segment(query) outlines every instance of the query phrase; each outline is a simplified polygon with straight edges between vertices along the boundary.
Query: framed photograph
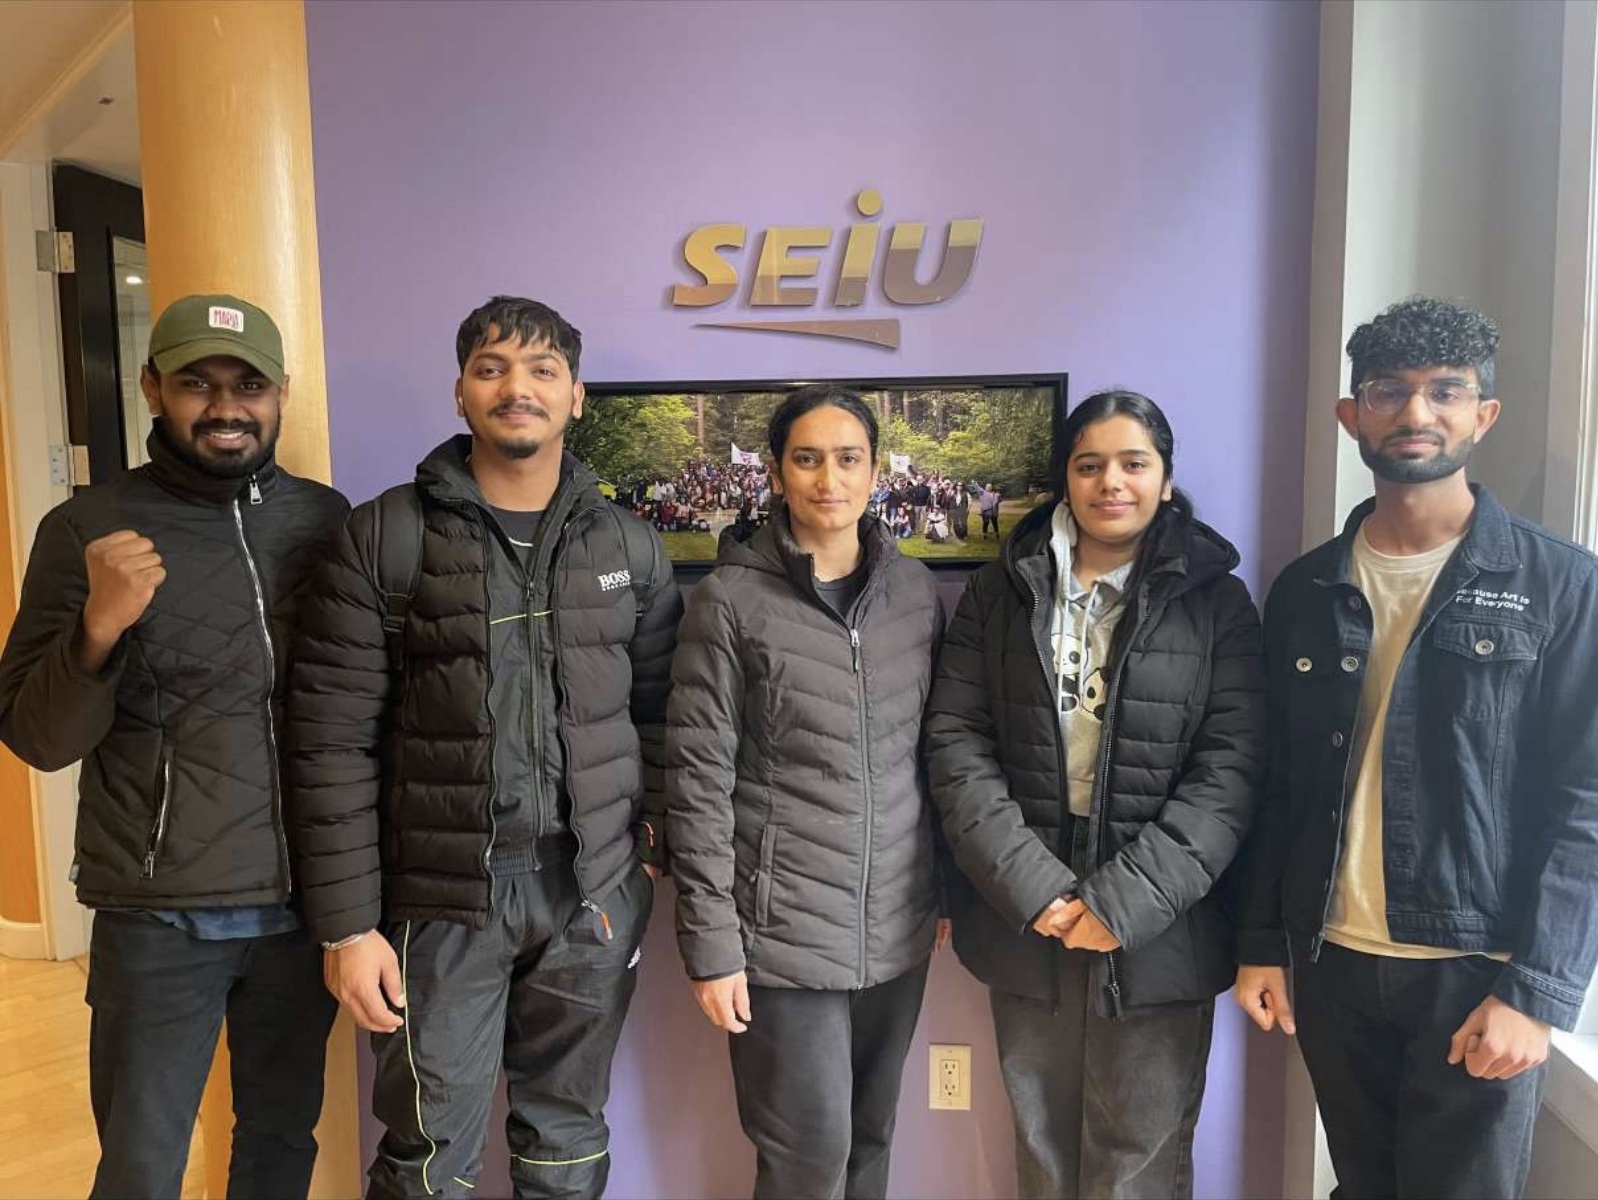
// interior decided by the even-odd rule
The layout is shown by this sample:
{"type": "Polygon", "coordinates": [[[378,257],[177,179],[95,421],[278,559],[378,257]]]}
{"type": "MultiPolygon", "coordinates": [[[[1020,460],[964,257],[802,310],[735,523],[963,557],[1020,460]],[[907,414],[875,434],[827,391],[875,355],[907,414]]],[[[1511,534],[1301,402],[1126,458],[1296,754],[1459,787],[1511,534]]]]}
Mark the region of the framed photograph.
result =
{"type": "Polygon", "coordinates": [[[937,565],[969,567],[996,557],[1003,537],[1049,488],[1051,447],[1067,402],[1067,375],[1063,374],[816,380],[587,383],[583,417],[567,430],[566,447],[600,476],[604,493],[656,527],[677,567],[706,568],[714,564],[723,530],[746,534],[769,518],[771,495],[766,434],[770,415],[788,392],[813,383],[834,383],[860,392],[876,410],[880,428],[879,471],[869,512],[889,526],[903,552],[937,565]]]}

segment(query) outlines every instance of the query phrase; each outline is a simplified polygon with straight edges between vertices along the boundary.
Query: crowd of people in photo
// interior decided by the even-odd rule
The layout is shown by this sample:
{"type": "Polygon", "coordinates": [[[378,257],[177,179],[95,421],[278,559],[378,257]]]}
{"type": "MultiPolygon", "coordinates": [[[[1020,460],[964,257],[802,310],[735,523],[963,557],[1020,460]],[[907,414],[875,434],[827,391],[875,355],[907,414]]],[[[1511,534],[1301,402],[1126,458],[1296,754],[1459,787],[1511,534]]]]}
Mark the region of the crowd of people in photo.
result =
{"type": "MultiPolygon", "coordinates": [[[[773,495],[767,465],[702,458],[692,461],[671,477],[634,481],[617,488],[615,501],[661,532],[717,532],[731,524],[751,532],[767,521],[773,495]]],[[[992,481],[960,480],[935,472],[918,471],[912,468],[881,475],[872,492],[867,512],[881,521],[893,537],[902,540],[921,535],[934,544],[969,540],[973,509],[980,519],[978,537],[985,540],[999,538],[999,511],[1003,496],[999,486],[992,481]]]]}
{"type": "Polygon", "coordinates": [[[975,506],[981,518],[980,537],[998,537],[998,515],[1003,493],[991,482],[961,481],[935,473],[893,473],[881,478],[873,491],[869,510],[881,520],[896,539],[907,539],[919,533],[934,544],[968,540],[971,509],[975,506]]]}
{"type": "Polygon", "coordinates": [[[693,461],[669,478],[635,481],[617,489],[616,501],[661,532],[710,532],[727,523],[726,514],[736,512],[738,521],[748,521],[757,527],[770,507],[770,482],[764,465],[720,462],[706,458],[693,461]]]}

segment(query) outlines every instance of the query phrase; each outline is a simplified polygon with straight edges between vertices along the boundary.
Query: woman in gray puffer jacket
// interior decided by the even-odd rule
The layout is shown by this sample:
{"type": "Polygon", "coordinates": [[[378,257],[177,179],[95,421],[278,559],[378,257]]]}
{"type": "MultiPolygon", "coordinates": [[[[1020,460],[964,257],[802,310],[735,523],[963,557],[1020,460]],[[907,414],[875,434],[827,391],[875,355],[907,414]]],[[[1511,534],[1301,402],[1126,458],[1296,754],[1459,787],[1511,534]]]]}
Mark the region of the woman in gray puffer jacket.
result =
{"type": "Polygon", "coordinates": [[[1259,622],[1229,543],[1192,517],[1191,505],[1172,485],[1173,434],[1158,406],[1134,392],[1109,392],[1090,397],[1068,416],[1054,449],[1058,502],[1024,518],[994,564],[974,573],[948,632],[927,721],[933,794],[962,880],[952,901],[956,952],[989,988],[1001,1068],[1015,1117],[1020,1194],[1024,1197],[1181,1197],[1192,1195],[1192,1140],[1204,1088],[1215,995],[1229,987],[1234,972],[1229,924],[1218,885],[1248,827],[1265,772],[1265,720],[1259,622]]]}
{"type": "Polygon", "coordinates": [[[783,500],[747,542],[725,538],[717,567],[697,588],[679,633],[668,712],[666,843],[678,891],[677,938],[696,998],[712,1024],[728,1031],[740,1119],[757,1152],[756,1197],[882,1197],[886,1192],[889,1150],[903,1064],[914,1031],[939,922],[934,873],[934,823],[920,763],[922,721],[943,620],[930,570],[900,552],[866,507],[876,474],[878,428],[870,407],[855,393],[822,385],[794,392],[772,416],[769,436],[774,486],[783,500]]]}

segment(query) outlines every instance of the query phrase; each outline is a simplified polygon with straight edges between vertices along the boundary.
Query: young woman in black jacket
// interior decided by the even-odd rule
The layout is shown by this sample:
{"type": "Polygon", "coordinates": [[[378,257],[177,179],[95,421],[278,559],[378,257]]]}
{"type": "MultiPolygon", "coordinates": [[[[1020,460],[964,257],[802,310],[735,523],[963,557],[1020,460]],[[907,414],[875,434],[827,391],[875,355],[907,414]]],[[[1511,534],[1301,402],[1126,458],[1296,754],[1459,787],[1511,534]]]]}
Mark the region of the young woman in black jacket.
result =
{"type": "Polygon", "coordinates": [[[1193,517],[1191,503],[1172,484],[1174,436],[1161,409],[1136,392],[1112,391],[1090,397],[1066,418],[1055,448],[1056,502],[1038,508],[1016,528],[995,563],[973,574],[943,646],[927,721],[933,796],[956,861],[968,884],[953,899],[955,947],[963,962],[989,987],[1002,1072],[1015,1116],[1020,1194],[1025,1197],[1190,1197],[1193,1135],[1204,1085],[1215,997],[1232,979],[1231,935],[1217,885],[1246,831],[1264,775],[1265,739],[1259,621],[1229,543],[1193,517]]]}
{"type": "Polygon", "coordinates": [[[775,410],[769,432],[773,481],[783,500],[748,541],[724,535],[717,567],[697,588],[680,629],[668,710],[666,844],[678,891],[677,938],[698,1004],[715,1027],[728,1031],[740,1121],[757,1150],[756,1197],[884,1197],[900,1081],[940,924],[934,873],[934,824],[921,757],[922,726],[943,619],[931,572],[901,553],[880,522],[865,512],[876,478],[878,428],[870,407],[853,393],[823,384],[795,392],[775,410]]]}

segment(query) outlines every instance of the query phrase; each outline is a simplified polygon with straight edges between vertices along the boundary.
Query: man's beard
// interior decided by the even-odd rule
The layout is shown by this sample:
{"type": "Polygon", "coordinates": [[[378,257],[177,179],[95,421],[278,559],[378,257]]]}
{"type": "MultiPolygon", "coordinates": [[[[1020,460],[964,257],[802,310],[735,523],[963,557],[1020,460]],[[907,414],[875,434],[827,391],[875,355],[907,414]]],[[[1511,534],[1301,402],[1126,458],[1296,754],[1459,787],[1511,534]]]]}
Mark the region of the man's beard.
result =
{"type": "Polygon", "coordinates": [[[190,442],[184,443],[175,438],[168,424],[162,421],[162,436],[169,448],[184,462],[205,474],[217,479],[242,479],[259,471],[273,456],[280,426],[274,426],[269,436],[262,440],[260,425],[254,422],[234,421],[212,421],[198,422],[190,429],[190,442]],[[199,449],[200,441],[209,430],[240,429],[257,439],[255,452],[203,452],[199,449]]]}
{"type": "MultiPolygon", "coordinates": [[[[1430,457],[1410,458],[1395,458],[1384,453],[1361,435],[1357,439],[1362,460],[1375,475],[1385,481],[1397,484],[1423,484],[1446,478],[1464,469],[1470,460],[1475,442],[1466,436],[1451,453],[1445,442],[1437,439],[1437,452],[1430,457]]],[[[1431,436],[1399,431],[1388,440],[1431,436]]]]}
{"type": "MultiPolygon", "coordinates": [[[[554,418],[546,413],[549,421],[549,431],[541,435],[528,433],[517,436],[495,436],[478,429],[469,419],[467,423],[475,439],[488,441],[505,459],[515,461],[530,458],[538,454],[546,444],[558,441],[565,432],[566,424],[556,425],[554,418]]],[[[497,416],[514,409],[516,405],[504,405],[491,410],[490,416],[497,416]]]]}

